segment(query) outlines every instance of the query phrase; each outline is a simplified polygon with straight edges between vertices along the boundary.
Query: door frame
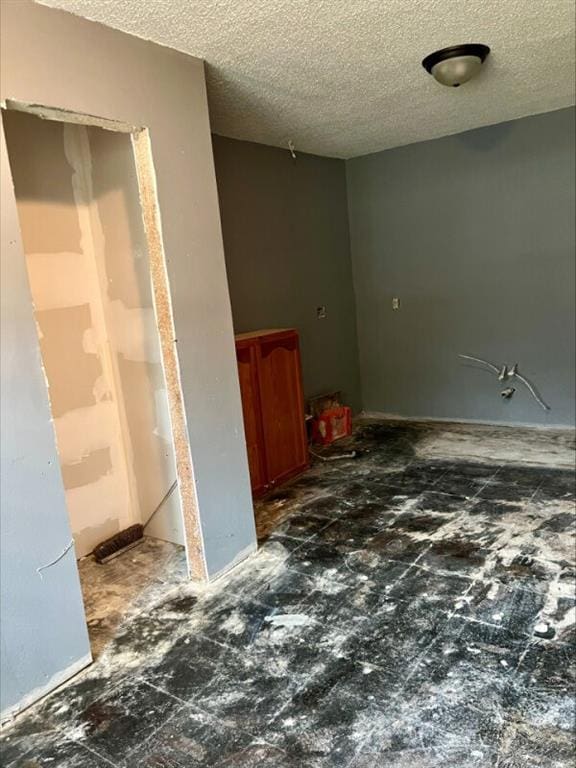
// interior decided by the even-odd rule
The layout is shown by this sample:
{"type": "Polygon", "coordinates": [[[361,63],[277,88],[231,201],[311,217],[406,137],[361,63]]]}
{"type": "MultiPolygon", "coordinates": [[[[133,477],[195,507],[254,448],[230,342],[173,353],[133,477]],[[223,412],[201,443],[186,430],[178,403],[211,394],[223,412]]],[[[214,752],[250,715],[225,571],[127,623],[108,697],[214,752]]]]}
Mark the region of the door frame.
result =
{"type": "Polygon", "coordinates": [[[178,358],[176,351],[177,342],[174,324],[169,281],[166,264],[151,142],[148,128],[97,116],[14,99],[5,99],[0,104],[1,110],[25,112],[47,120],[99,128],[119,133],[130,134],[138,184],[140,204],[148,252],[148,262],[153,300],[155,324],[159,336],[161,352],[161,361],[168,399],[171,431],[176,464],[177,486],[185,536],[185,547],[189,579],[206,583],[208,579],[195,479],[185,413],[178,358]]]}

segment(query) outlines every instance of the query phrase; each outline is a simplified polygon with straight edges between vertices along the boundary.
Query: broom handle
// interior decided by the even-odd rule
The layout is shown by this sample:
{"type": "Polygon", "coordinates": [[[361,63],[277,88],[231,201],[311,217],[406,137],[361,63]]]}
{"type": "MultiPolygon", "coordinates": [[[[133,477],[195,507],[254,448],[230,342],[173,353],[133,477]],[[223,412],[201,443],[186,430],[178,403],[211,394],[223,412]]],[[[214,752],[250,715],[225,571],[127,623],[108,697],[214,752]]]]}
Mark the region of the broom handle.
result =
{"type": "Polygon", "coordinates": [[[149,524],[152,519],[161,508],[165,502],[172,493],[179,483],[175,480],[159,503],[143,524],[143,527],[145,527],[149,524]]]}

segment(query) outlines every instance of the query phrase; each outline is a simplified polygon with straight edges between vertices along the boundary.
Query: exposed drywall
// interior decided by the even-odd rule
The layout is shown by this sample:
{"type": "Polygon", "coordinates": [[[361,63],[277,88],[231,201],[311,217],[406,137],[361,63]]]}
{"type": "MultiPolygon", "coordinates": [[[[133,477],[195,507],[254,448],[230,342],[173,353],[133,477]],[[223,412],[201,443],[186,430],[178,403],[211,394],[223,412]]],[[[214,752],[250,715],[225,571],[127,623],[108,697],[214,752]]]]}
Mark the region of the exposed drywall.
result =
{"type": "Polygon", "coordinates": [[[350,256],[344,161],[297,153],[295,161],[287,150],[213,136],[215,159],[227,269],[235,328],[237,332],[276,327],[296,327],[300,332],[304,386],[306,397],[341,389],[345,400],[357,410],[360,406],[360,392],[355,314],[350,256]],[[317,320],[318,306],[326,306],[326,319],[317,320]]]}
{"type": "Polygon", "coordinates": [[[122,402],[124,427],[129,437],[129,459],[135,480],[140,522],[145,523],[154,515],[147,533],[184,545],[182,516],[178,493],[172,493],[156,514],[155,511],[176,479],[176,469],[166,383],[163,370],[160,344],[153,302],[148,249],[144,228],[133,148],[130,135],[90,127],[86,129],[90,147],[92,195],[95,203],[100,246],[96,254],[103,275],[102,292],[108,337],[115,364],[118,394],[122,402]]]}
{"type": "Polygon", "coordinates": [[[347,162],[348,190],[364,409],[408,416],[459,418],[503,422],[569,425],[574,423],[574,247],[575,170],[574,165],[574,109],[568,109],[360,158],[347,162]],[[458,359],[458,353],[473,354],[501,364],[515,364],[535,383],[552,410],[545,413],[521,384],[509,402],[499,395],[504,386],[492,373],[458,359]],[[400,297],[400,310],[392,311],[392,297],[400,297]]]}
{"type": "MultiPolygon", "coordinates": [[[[255,532],[223,252],[202,63],[187,56],[25,0],[1,4],[1,97],[148,128],[154,164],[157,195],[175,331],[172,348],[178,362],[176,384],[181,399],[189,436],[190,476],[194,478],[198,504],[185,519],[187,540],[191,531],[190,519],[201,528],[200,548],[204,558],[193,573],[213,577],[255,548],[255,532]]],[[[57,463],[30,300],[9,165],[2,161],[2,240],[3,292],[2,354],[6,356],[1,375],[8,377],[3,390],[3,406],[10,417],[3,422],[4,433],[2,492],[7,494],[2,507],[2,563],[9,564],[9,579],[2,579],[2,681],[5,706],[13,706],[85,655],[85,631],[72,555],[67,555],[39,578],[35,566],[59,553],[70,542],[63,487],[57,463]],[[49,575],[57,572],[68,577],[52,586],[49,575]]]]}
{"type": "MultiPolygon", "coordinates": [[[[133,523],[148,521],[177,477],[165,382],[153,304],[147,248],[139,200],[138,184],[130,135],[95,128],[49,121],[21,112],[8,111],[4,119],[44,366],[49,386],[51,404],[77,558],[88,554],[104,538],[133,523]],[[68,232],[68,249],[60,253],[57,249],[68,232]],[[70,274],[66,270],[72,256],[76,264],[70,274]],[[95,461],[93,456],[106,454],[107,461],[95,461]],[[98,423],[97,435],[88,426],[98,423]],[[29,251],[30,244],[41,250],[29,251]]],[[[178,493],[155,514],[151,534],[184,544],[178,493]]]]}
{"type": "Polygon", "coordinates": [[[68,508],[77,558],[86,555],[103,539],[140,520],[140,511],[134,503],[125,444],[119,413],[120,397],[110,362],[110,347],[96,261],[101,243],[93,237],[93,222],[96,215],[90,177],[91,164],[85,127],[44,120],[21,112],[5,112],[4,124],[42,356],[47,381],[68,508]],[[89,458],[103,452],[107,455],[107,464],[89,458]],[[72,260],[75,267],[68,273],[67,268],[72,260]]]}

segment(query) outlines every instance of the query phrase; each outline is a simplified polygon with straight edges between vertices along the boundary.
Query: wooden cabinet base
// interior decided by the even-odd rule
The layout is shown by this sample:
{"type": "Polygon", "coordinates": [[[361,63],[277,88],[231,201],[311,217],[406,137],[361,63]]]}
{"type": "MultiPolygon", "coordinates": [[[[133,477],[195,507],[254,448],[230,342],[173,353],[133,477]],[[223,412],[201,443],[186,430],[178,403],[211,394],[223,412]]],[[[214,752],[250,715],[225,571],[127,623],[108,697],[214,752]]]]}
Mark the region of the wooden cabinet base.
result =
{"type": "Polygon", "coordinates": [[[251,483],[254,496],[259,496],[303,472],[309,465],[302,384],[298,332],[292,329],[283,330],[260,331],[236,335],[236,349],[251,483]]]}

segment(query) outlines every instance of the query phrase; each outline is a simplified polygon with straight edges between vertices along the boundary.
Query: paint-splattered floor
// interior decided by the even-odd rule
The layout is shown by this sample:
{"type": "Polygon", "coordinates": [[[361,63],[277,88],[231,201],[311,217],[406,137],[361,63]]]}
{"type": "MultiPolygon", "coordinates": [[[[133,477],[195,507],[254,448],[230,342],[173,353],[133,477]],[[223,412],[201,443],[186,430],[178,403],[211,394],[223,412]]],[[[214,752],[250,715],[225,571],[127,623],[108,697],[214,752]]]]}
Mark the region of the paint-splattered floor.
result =
{"type": "Polygon", "coordinates": [[[333,452],[357,450],[356,459],[315,463],[310,472],[258,507],[259,531],[266,539],[257,555],[222,581],[203,591],[185,584],[124,622],[91,670],[25,714],[6,732],[3,744],[3,766],[183,768],[191,767],[346,768],[573,768],[575,666],[575,543],[573,445],[565,434],[469,427],[369,423],[360,427],[352,441],[334,447],[333,452]]]}
{"type": "Polygon", "coordinates": [[[104,564],[98,564],[91,555],[81,559],[78,565],[91,649],[93,659],[98,659],[116,634],[121,623],[147,610],[172,588],[186,580],[186,564],[184,548],[155,538],[145,537],[138,546],[104,564]]]}

